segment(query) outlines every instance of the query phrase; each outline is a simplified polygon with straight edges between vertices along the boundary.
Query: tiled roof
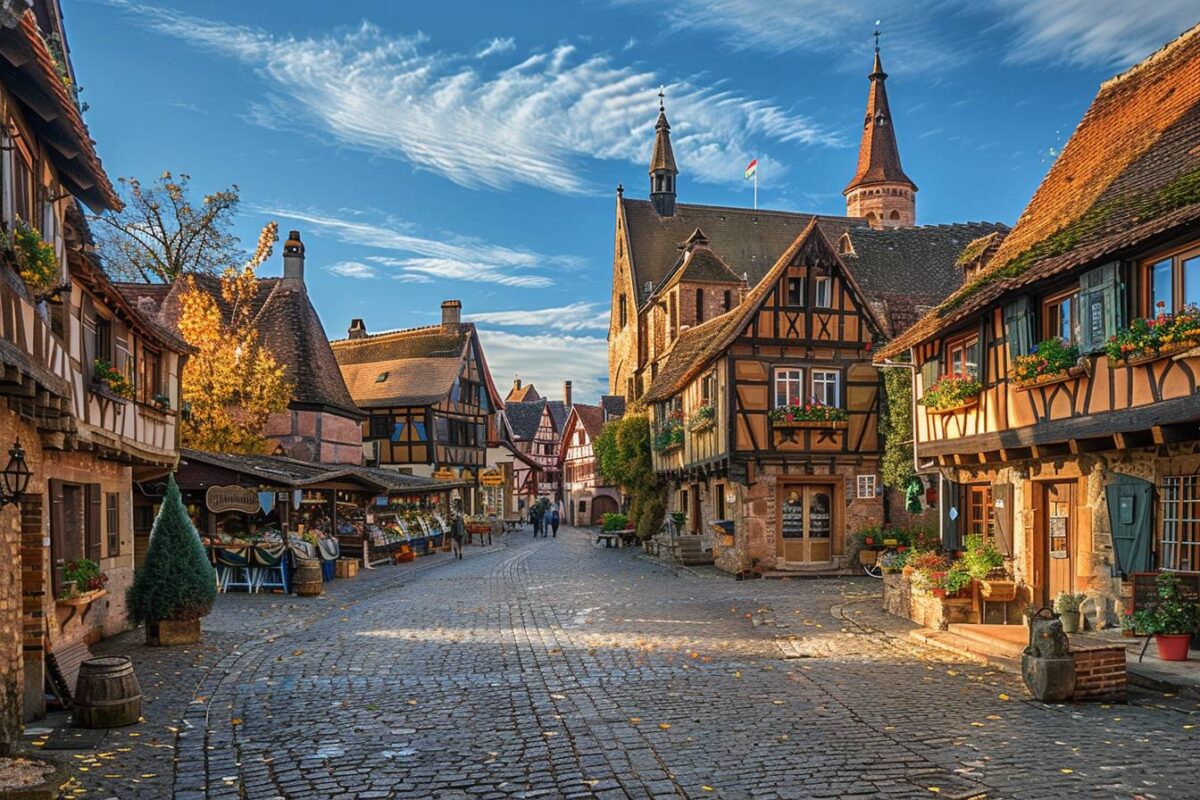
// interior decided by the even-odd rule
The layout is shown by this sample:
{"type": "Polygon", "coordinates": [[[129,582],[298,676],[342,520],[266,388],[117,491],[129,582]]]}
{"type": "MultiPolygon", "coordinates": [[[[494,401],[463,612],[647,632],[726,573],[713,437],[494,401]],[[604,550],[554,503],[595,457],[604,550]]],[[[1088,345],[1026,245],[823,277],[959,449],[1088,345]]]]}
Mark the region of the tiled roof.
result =
{"type": "Polygon", "coordinates": [[[886,358],[932,337],[941,330],[966,319],[1010,291],[1135,248],[1140,244],[1200,219],[1200,28],[1199,24],[1143,62],[1104,84],[1014,227],[980,274],[904,335],[879,352],[886,358]]]}
{"type": "MultiPolygon", "coordinates": [[[[772,268],[735,308],[700,325],[681,331],[645,395],[646,402],[661,401],[675,394],[700,373],[736,339],[789,265],[800,254],[813,262],[841,263],[841,269],[848,288],[855,295],[866,302],[863,291],[850,270],[846,269],[817,221],[813,220],[780,256],[772,268]]],[[[880,327],[877,311],[869,304],[864,311],[869,323],[880,327]]]]}
{"type": "Polygon", "coordinates": [[[579,419],[590,440],[595,440],[604,424],[604,410],[599,406],[580,404],[575,404],[572,409],[579,419]]]}
{"type": "Polygon", "coordinates": [[[535,388],[533,384],[525,384],[518,388],[515,384],[505,399],[505,403],[516,402],[526,402],[535,401],[542,398],[535,388]]]}
{"type": "Polygon", "coordinates": [[[709,283],[741,285],[741,277],[733,272],[720,256],[704,245],[698,245],[686,252],[680,265],[666,282],[664,286],[672,286],[678,283],[709,283]]]}
{"type": "Polygon", "coordinates": [[[103,168],[74,96],[63,81],[33,12],[26,11],[15,28],[0,27],[0,54],[5,62],[5,85],[30,112],[24,115],[37,134],[56,145],[44,148],[58,169],[59,177],[71,193],[82,199],[93,211],[120,210],[123,206],[103,168]]]}
{"type": "Polygon", "coordinates": [[[676,204],[674,215],[666,217],[658,215],[649,201],[623,198],[621,202],[627,228],[637,303],[640,307],[651,295],[645,288],[647,281],[655,289],[667,278],[680,260],[682,245],[698,227],[702,229],[712,251],[718,254],[736,276],[747,273],[750,286],[757,284],[786,249],[813,219],[819,219],[827,236],[834,241],[847,230],[867,228],[866,220],[786,212],[685,204],[676,204]]]}
{"type": "Polygon", "coordinates": [[[844,191],[863,185],[887,183],[903,183],[916,190],[916,186],[902,169],[885,86],[887,74],[883,72],[878,51],[876,51],[873,71],[869,77],[871,82],[856,173],[844,191]]]}
{"type": "Polygon", "coordinates": [[[212,453],[185,448],[181,449],[180,482],[184,489],[199,488],[187,482],[187,462],[194,462],[206,464],[258,479],[272,485],[297,488],[322,483],[347,480],[358,483],[367,490],[392,492],[446,490],[458,485],[438,481],[428,478],[403,474],[392,470],[358,466],[342,466],[334,467],[289,458],[285,456],[212,453]]]}
{"type": "Polygon", "coordinates": [[[440,324],[418,328],[371,335],[362,338],[338,340],[332,343],[333,350],[350,393],[361,407],[372,407],[431,404],[439,401],[448,395],[462,369],[462,362],[466,346],[471,336],[471,327],[465,324],[456,332],[447,332],[440,324]]]}
{"type": "Polygon", "coordinates": [[[665,110],[660,107],[660,113],[656,125],[656,136],[649,170],[650,174],[658,170],[666,170],[674,173],[678,172],[669,137],[670,127],[665,114],[665,110]]]}
{"type": "Polygon", "coordinates": [[[623,396],[613,395],[602,395],[600,399],[600,404],[608,420],[618,419],[624,416],[626,409],[626,401],[623,396]]]}
{"type": "Polygon", "coordinates": [[[855,228],[848,233],[853,250],[841,255],[842,261],[852,272],[867,296],[885,311],[881,316],[887,323],[890,336],[903,331],[919,318],[918,309],[926,310],[936,305],[962,284],[963,272],[956,264],[958,256],[968,244],[982,236],[1008,230],[1002,223],[970,222],[955,224],[883,229],[855,228]]]}
{"type": "Polygon", "coordinates": [[[508,403],[504,407],[504,412],[514,436],[519,440],[532,440],[536,434],[545,405],[547,401],[541,399],[536,401],[508,403]]]}
{"type": "Polygon", "coordinates": [[[546,403],[557,431],[561,433],[565,425],[570,409],[563,401],[551,400],[547,400],[546,403]]]}

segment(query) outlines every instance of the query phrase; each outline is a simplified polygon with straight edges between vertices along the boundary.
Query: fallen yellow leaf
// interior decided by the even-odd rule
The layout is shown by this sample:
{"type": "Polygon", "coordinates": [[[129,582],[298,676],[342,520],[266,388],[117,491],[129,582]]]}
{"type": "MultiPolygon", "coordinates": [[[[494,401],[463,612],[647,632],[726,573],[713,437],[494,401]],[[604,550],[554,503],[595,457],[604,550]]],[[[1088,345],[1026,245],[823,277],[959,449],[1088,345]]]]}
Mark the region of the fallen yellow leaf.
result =
{"type": "Polygon", "coordinates": [[[1003,701],[1007,701],[1011,699],[1010,698],[1007,694],[1003,693],[999,693],[999,699],[1003,701]]]}
{"type": "Polygon", "coordinates": [[[671,725],[667,723],[661,723],[657,726],[662,730],[666,730],[671,728],[671,725]]]}

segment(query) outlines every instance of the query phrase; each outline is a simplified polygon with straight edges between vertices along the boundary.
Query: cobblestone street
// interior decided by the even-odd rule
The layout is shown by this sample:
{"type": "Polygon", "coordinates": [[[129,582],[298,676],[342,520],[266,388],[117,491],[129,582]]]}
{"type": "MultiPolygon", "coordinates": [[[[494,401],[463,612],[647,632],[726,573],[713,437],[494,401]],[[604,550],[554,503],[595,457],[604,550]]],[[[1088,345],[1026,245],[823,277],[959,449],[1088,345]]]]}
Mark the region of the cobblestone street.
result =
{"type": "Polygon", "coordinates": [[[147,701],[144,724],[110,732],[97,750],[59,753],[77,767],[73,796],[132,798],[364,798],[493,797],[704,798],[842,797],[1181,798],[1198,796],[1196,764],[1200,716],[1195,702],[1156,694],[1135,695],[1130,705],[1045,706],[1027,701],[1018,679],[922,647],[907,637],[908,624],[878,611],[880,583],[869,579],[737,582],[716,572],[673,569],[646,560],[638,550],[599,550],[584,533],[565,527],[555,540],[509,535],[505,546],[471,547],[461,563],[440,555],[334,582],[323,599],[232,595],[220,597],[201,648],[150,651],[137,631],[104,643],[100,651],[133,655],[147,701]]]}

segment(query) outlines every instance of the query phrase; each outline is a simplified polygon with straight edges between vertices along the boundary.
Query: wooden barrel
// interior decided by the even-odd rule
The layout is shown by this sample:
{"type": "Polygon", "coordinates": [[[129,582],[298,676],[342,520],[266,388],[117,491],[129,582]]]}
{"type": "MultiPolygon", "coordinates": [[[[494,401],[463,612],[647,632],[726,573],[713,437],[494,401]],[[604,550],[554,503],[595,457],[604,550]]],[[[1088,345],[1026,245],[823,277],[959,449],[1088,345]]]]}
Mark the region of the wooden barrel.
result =
{"type": "Polygon", "coordinates": [[[298,559],[294,582],[296,594],[300,596],[310,597],[319,596],[323,593],[323,578],[321,562],[317,559],[298,559]]]}
{"type": "Polygon", "coordinates": [[[126,657],[102,657],[82,661],[75,691],[73,706],[74,726],[82,728],[111,728],[135,724],[140,720],[142,695],[130,659],[126,657]]]}

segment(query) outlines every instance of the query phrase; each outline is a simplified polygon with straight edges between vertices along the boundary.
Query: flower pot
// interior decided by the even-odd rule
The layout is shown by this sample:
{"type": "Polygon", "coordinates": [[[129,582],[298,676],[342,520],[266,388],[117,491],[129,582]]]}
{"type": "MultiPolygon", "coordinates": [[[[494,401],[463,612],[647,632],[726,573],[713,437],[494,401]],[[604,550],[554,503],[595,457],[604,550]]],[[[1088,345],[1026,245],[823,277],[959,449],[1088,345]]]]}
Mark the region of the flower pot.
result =
{"type": "Polygon", "coordinates": [[[201,623],[199,618],[188,620],[174,620],[168,619],[148,621],[146,627],[146,643],[150,646],[172,646],[192,644],[199,642],[201,638],[201,623]]]}
{"type": "Polygon", "coordinates": [[[1158,651],[1159,658],[1164,661],[1187,661],[1191,634],[1155,634],[1155,640],[1158,651]]]}
{"type": "Polygon", "coordinates": [[[1064,633],[1077,633],[1079,630],[1080,612],[1076,611],[1072,612],[1059,612],[1059,618],[1064,633]]]}

